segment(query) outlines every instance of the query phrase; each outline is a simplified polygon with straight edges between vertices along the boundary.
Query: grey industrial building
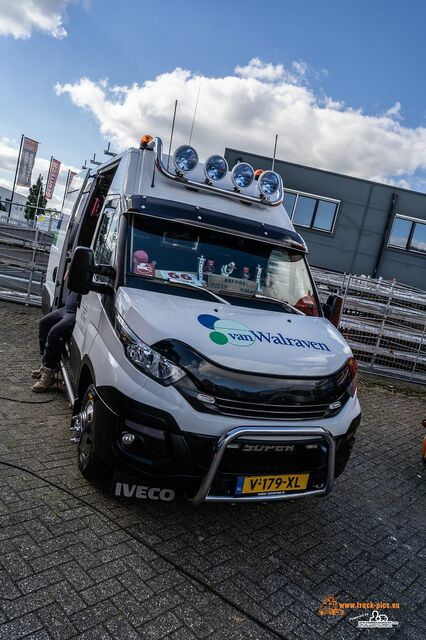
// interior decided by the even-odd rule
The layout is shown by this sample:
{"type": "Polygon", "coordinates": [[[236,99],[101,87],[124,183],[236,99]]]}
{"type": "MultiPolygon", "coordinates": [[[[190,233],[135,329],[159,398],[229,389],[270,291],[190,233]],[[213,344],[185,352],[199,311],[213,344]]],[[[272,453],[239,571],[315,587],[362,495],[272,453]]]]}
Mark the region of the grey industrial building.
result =
{"type": "MultiPolygon", "coordinates": [[[[284,205],[296,228],[304,238],[308,246],[311,265],[334,271],[381,277],[390,280],[394,278],[400,283],[426,290],[426,194],[386,184],[378,183],[276,159],[275,169],[283,178],[285,190],[284,205]]],[[[255,169],[270,169],[272,160],[267,157],[239,150],[226,148],[225,156],[231,169],[239,161],[249,162],[255,169]]]]}
{"type": "MultiPolygon", "coordinates": [[[[18,219],[25,220],[24,213],[24,209],[23,205],[25,205],[27,201],[27,197],[21,195],[15,192],[13,200],[14,203],[11,209],[10,213],[11,217],[18,219]]],[[[9,212],[10,206],[11,197],[12,193],[10,189],[0,186],[0,220],[4,217],[8,217],[7,213],[9,212]]]]}

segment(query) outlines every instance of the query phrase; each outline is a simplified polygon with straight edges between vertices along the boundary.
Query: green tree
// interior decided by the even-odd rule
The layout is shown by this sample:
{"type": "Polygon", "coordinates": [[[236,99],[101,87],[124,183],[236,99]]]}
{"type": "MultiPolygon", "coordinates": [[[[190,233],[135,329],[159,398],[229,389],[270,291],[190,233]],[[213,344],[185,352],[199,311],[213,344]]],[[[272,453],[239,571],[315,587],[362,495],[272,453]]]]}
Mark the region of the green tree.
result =
{"type": "Polygon", "coordinates": [[[43,179],[40,173],[38,177],[36,182],[30,188],[29,193],[26,204],[25,211],[25,218],[28,220],[33,220],[37,214],[37,216],[43,214],[47,203],[47,200],[44,194],[43,183],[43,179]]]}

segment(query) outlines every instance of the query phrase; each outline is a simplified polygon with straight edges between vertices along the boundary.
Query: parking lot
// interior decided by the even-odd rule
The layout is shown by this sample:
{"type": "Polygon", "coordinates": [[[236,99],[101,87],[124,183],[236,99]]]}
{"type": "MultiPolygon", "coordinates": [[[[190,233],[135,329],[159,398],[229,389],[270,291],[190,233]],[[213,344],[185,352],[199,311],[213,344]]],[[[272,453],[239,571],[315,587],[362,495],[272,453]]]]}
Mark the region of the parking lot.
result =
{"type": "Polygon", "coordinates": [[[182,500],[167,504],[120,501],[104,494],[81,478],[75,463],[75,446],[70,443],[70,409],[63,392],[46,404],[15,403],[4,398],[40,403],[55,395],[36,396],[29,392],[31,370],[39,364],[36,335],[39,310],[0,301],[0,417],[0,554],[1,640],[25,637],[41,640],[52,638],[186,640],[205,638],[216,640],[284,638],[288,639],[380,637],[423,639],[426,626],[425,483],[421,459],[422,419],[426,417],[425,393],[361,378],[360,389],[363,420],[349,465],[327,498],[268,505],[208,505],[195,510],[182,500]],[[399,608],[386,611],[393,628],[364,630],[357,627],[358,620],[368,620],[370,614],[360,607],[345,610],[345,616],[319,613],[329,595],[344,603],[399,602],[399,608]]]}

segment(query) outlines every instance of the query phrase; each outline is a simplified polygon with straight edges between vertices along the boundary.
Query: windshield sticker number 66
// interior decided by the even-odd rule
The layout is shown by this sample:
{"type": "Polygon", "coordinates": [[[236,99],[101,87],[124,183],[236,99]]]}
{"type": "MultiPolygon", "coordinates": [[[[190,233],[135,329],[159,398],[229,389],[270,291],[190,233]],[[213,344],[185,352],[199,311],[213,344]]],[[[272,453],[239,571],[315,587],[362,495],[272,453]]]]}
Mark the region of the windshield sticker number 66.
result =
{"type": "Polygon", "coordinates": [[[194,279],[193,278],[190,274],[186,273],[178,272],[180,273],[172,272],[168,272],[168,274],[169,278],[174,279],[181,279],[187,281],[191,281],[194,279]]]}
{"type": "Polygon", "coordinates": [[[188,273],[184,272],[174,271],[161,271],[161,275],[163,279],[168,280],[174,282],[190,284],[196,286],[202,286],[202,283],[197,279],[195,274],[188,273]]]}

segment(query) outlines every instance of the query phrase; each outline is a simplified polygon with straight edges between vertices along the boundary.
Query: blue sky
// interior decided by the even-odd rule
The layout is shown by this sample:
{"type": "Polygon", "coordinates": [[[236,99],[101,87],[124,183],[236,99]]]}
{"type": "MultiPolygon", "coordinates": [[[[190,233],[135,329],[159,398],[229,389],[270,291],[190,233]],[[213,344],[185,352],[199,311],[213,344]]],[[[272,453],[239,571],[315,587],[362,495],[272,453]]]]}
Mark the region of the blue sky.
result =
{"type": "MultiPolygon", "coordinates": [[[[250,143],[251,151],[264,152],[262,130],[251,130],[254,120],[265,126],[271,139],[273,129],[279,130],[281,151],[288,159],[378,179],[384,179],[423,189],[426,163],[423,130],[426,126],[426,103],[422,69],[426,51],[424,32],[426,9],[421,1],[376,0],[351,2],[301,0],[297,2],[284,0],[217,2],[151,2],[136,0],[95,0],[69,3],[64,0],[38,0],[46,15],[58,15],[67,33],[52,34],[56,27],[40,29],[40,20],[32,15],[27,0],[13,3],[0,0],[0,49],[2,92],[0,103],[0,138],[10,146],[18,143],[21,131],[41,142],[39,157],[55,156],[69,165],[78,166],[95,151],[101,156],[107,138],[117,147],[137,142],[137,134],[145,132],[144,126],[159,126],[161,135],[168,136],[168,116],[174,103],[157,76],[173,73],[177,66],[190,71],[195,82],[170,75],[166,84],[177,82],[176,93],[188,118],[193,109],[193,93],[202,78],[198,143],[206,150],[216,144],[234,146],[250,143]],[[270,93],[281,91],[281,100],[294,102],[294,111],[281,120],[276,109],[268,129],[267,99],[259,118],[262,88],[256,85],[256,105],[252,99],[253,81],[270,93]],[[285,138],[290,135],[284,123],[291,117],[293,134],[299,108],[303,132],[312,119],[312,101],[316,102],[314,126],[301,148],[285,138]],[[160,111],[153,115],[142,90],[132,96],[109,91],[117,85],[129,89],[135,82],[142,88],[146,82],[154,82],[155,92],[149,95],[155,106],[165,98],[160,111]],[[354,141],[354,166],[344,161],[338,138],[344,127],[359,131],[360,141],[354,141]],[[221,101],[229,99],[241,105],[241,117],[229,110],[215,123],[214,95],[220,84],[221,101]],[[99,94],[99,80],[107,79],[103,95],[82,97],[81,78],[88,78],[92,84],[83,91],[99,94]],[[415,146],[417,152],[399,167],[391,152],[405,158],[415,146]],[[324,124],[330,110],[344,114],[341,127],[334,124],[336,113],[324,124]],[[226,93],[227,78],[239,78],[238,89],[226,93]],[[257,114],[247,118],[245,95],[257,114]],[[260,61],[239,74],[235,67],[245,68],[253,58],[260,61]],[[380,145],[385,146],[383,169],[380,165],[380,145]],[[377,129],[377,148],[369,149],[377,129]],[[17,21],[27,33],[17,33],[17,21]],[[361,137],[365,135],[365,163],[361,137]],[[359,118],[351,121],[351,112],[358,113],[359,118]],[[387,146],[389,135],[398,136],[387,146]],[[293,87],[283,94],[283,84],[293,87]],[[376,118],[372,134],[370,118],[376,118]],[[222,133],[229,128],[229,141],[222,133]],[[266,64],[273,70],[268,76],[266,64]],[[309,140],[321,141],[315,146],[309,140]]],[[[0,173],[5,184],[10,176],[0,173]]]]}

